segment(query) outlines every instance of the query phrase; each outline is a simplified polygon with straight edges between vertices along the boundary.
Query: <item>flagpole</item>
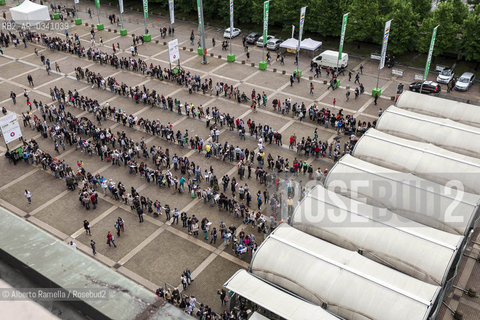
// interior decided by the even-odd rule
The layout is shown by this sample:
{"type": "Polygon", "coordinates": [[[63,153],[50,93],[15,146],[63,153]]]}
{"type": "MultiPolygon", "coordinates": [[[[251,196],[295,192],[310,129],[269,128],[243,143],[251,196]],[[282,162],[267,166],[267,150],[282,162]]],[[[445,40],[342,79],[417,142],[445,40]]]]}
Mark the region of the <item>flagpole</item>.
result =
{"type": "Polygon", "coordinates": [[[423,86],[424,81],[427,79],[431,61],[432,56],[435,42],[437,30],[439,26],[438,24],[433,30],[431,39],[430,46],[428,54],[427,61],[425,66],[423,78],[420,88],[420,93],[422,92],[423,86]]]}
{"type": "Polygon", "coordinates": [[[380,70],[383,69],[385,62],[388,40],[390,32],[390,28],[391,22],[393,20],[388,20],[385,24],[383,40],[382,45],[381,57],[379,62],[378,69],[376,86],[377,92],[380,92],[379,83],[380,70]]]}
{"type": "MultiPolygon", "coordinates": [[[[343,15],[342,23],[341,36],[339,48],[339,55],[337,59],[336,67],[336,71],[338,72],[338,68],[339,60],[340,60],[342,56],[343,46],[346,28],[347,20],[348,20],[348,16],[350,12],[347,13],[343,15]]],[[[337,74],[338,76],[338,73],[337,74]]]]}
{"type": "Polygon", "coordinates": [[[297,47],[296,54],[297,59],[296,60],[297,70],[296,70],[300,77],[301,77],[301,72],[299,69],[299,55],[302,37],[304,23],[306,10],[307,7],[302,7],[300,13],[299,32],[299,36],[298,43],[297,47]]]}
{"type": "Polygon", "coordinates": [[[268,29],[269,4],[270,0],[266,0],[268,1],[265,1],[263,6],[264,10],[263,33],[263,37],[262,56],[262,60],[259,64],[259,69],[262,70],[266,70],[267,67],[267,63],[265,57],[265,48],[267,43],[268,29]]]}
{"type": "Polygon", "coordinates": [[[203,10],[203,1],[201,0],[197,0],[197,5],[199,21],[199,24],[201,36],[201,41],[202,53],[203,57],[202,64],[207,64],[206,50],[205,33],[204,23],[203,10]]]}

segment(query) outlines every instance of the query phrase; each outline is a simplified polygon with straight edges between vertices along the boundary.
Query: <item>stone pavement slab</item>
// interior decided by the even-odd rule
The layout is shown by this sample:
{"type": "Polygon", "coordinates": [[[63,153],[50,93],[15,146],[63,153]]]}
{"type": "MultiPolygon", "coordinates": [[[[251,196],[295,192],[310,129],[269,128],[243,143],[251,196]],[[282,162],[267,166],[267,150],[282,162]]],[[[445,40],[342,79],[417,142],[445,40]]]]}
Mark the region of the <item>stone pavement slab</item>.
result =
{"type": "Polygon", "coordinates": [[[137,273],[143,277],[157,284],[163,286],[166,281],[176,287],[180,282],[180,274],[186,269],[194,270],[210,253],[209,251],[199,247],[186,240],[175,235],[168,231],[162,233],[126,263],[125,267],[137,273]]]}
{"type": "Polygon", "coordinates": [[[42,171],[38,171],[26,178],[20,181],[4,190],[0,191],[0,197],[20,209],[28,213],[34,210],[66,189],[64,183],[53,183],[54,177],[42,171]],[[32,203],[28,204],[24,194],[25,189],[29,190],[32,195],[32,203]],[[41,183],[33,183],[36,181],[41,181],[41,183]],[[46,188],[47,184],[49,188],[46,188]]]}
{"type": "MultiPolygon", "coordinates": [[[[83,228],[83,221],[86,220],[91,221],[98,216],[104,211],[111,207],[111,204],[101,199],[98,200],[98,204],[96,209],[87,210],[83,207],[78,199],[78,189],[75,191],[66,191],[69,193],[57,201],[52,203],[34,215],[35,217],[68,235],[73,233],[80,228],[83,228]]],[[[92,228],[92,234],[96,233],[92,228]]]]}

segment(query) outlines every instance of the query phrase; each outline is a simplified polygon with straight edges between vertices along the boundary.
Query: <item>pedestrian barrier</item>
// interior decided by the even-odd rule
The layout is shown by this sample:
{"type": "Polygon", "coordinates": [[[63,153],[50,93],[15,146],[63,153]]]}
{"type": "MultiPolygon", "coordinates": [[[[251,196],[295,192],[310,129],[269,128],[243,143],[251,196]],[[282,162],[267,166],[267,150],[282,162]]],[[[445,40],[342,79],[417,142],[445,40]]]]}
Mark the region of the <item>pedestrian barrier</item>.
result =
{"type": "Polygon", "coordinates": [[[392,75],[399,76],[399,77],[403,77],[403,70],[397,69],[392,69],[392,75]]]}
{"type": "Polygon", "coordinates": [[[423,80],[423,75],[421,74],[415,74],[414,79],[418,81],[423,80]]]}
{"type": "Polygon", "coordinates": [[[381,55],[377,53],[372,53],[370,56],[370,57],[372,60],[376,60],[380,61],[381,59],[381,55]]]}
{"type": "Polygon", "coordinates": [[[245,64],[245,60],[242,60],[241,63],[244,64],[245,64]]]}

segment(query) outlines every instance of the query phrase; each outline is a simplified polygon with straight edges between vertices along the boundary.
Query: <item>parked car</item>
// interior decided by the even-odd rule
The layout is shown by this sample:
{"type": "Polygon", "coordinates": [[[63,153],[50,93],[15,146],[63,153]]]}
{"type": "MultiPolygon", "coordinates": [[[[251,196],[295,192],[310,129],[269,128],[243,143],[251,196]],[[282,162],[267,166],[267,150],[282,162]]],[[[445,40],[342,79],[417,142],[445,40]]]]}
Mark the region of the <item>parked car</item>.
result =
{"type": "Polygon", "coordinates": [[[258,39],[261,35],[260,33],[253,32],[249,34],[248,35],[246,39],[246,42],[250,44],[255,44],[258,39]]]}
{"type": "Polygon", "coordinates": [[[437,77],[436,81],[439,83],[447,84],[453,79],[454,75],[454,73],[452,69],[443,69],[437,77]]]}
{"type": "Polygon", "coordinates": [[[427,94],[439,94],[441,90],[441,88],[439,84],[435,82],[431,81],[423,81],[423,87],[422,85],[422,81],[419,81],[411,83],[409,87],[411,91],[414,91],[419,92],[427,94]]]}
{"type": "MultiPolygon", "coordinates": [[[[263,47],[264,45],[263,40],[263,36],[259,37],[256,43],[256,46],[263,47]]],[[[267,35],[267,44],[269,40],[274,39],[274,36],[270,35],[267,35]]]]}
{"type": "Polygon", "coordinates": [[[267,49],[272,50],[278,50],[280,46],[280,44],[284,41],[280,39],[273,38],[267,42],[267,49]]]}
{"type": "Polygon", "coordinates": [[[455,89],[459,91],[467,91],[473,83],[475,79],[475,75],[473,73],[469,72],[465,72],[458,78],[455,84],[455,89]]]}
{"type": "MultiPolygon", "coordinates": [[[[234,38],[238,36],[241,32],[241,30],[237,28],[233,28],[232,34],[232,38],[234,38]]],[[[224,38],[230,38],[230,28],[226,28],[228,29],[225,29],[224,34],[224,38]]]]}

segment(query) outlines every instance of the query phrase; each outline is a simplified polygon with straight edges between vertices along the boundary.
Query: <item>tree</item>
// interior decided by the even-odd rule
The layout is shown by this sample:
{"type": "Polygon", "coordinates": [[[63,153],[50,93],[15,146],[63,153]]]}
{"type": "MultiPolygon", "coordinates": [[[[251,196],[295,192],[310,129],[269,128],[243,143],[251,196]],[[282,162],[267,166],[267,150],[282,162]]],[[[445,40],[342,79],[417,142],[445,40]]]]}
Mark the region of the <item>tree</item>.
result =
{"type": "Polygon", "coordinates": [[[424,19],[429,13],[432,7],[432,0],[408,0],[411,4],[414,12],[418,14],[420,19],[424,19]]]}
{"type": "Polygon", "coordinates": [[[435,45],[435,49],[433,53],[436,56],[448,52],[452,53],[458,51],[459,47],[459,41],[457,41],[457,36],[463,24],[463,21],[468,12],[465,5],[459,0],[449,0],[440,3],[435,11],[424,19],[418,35],[417,48],[419,52],[427,52],[430,45],[430,41],[433,29],[435,26],[439,25],[435,45]]]}
{"type": "Polygon", "coordinates": [[[382,39],[383,30],[382,25],[385,22],[383,14],[379,13],[379,2],[377,1],[353,0],[349,7],[350,14],[348,20],[346,36],[347,41],[362,41],[380,43],[382,39]]]}
{"type": "Polygon", "coordinates": [[[305,29],[306,31],[318,33],[323,36],[340,36],[342,18],[343,14],[347,12],[347,8],[341,1],[321,0],[309,0],[307,3],[308,7],[307,12],[307,17],[305,23],[305,29]]]}
{"type": "Polygon", "coordinates": [[[393,19],[391,29],[388,46],[388,51],[396,54],[400,54],[411,51],[414,51],[415,47],[415,40],[417,36],[418,28],[417,24],[420,17],[420,15],[414,11],[412,3],[408,1],[398,0],[394,4],[393,13],[391,17],[393,19]]]}
{"type": "Polygon", "coordinates": [[[465,60],[469,61],[473,61],[480,62],[480,41],[478,40],[480,37],[480,5],[477,5],[474,10],[469,13],[467,17],[464,21],[463,28],[462,47],[463,53],[465,60]]]}

